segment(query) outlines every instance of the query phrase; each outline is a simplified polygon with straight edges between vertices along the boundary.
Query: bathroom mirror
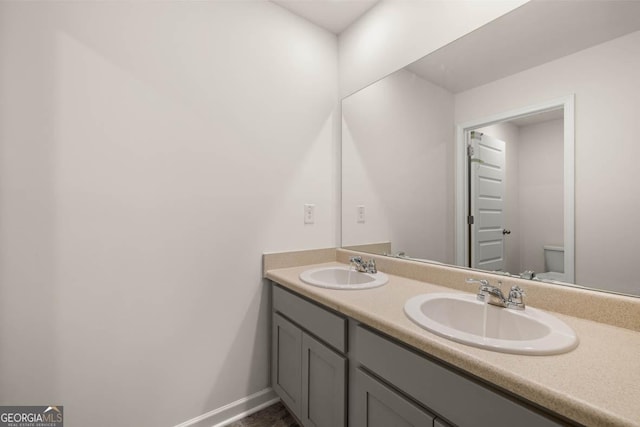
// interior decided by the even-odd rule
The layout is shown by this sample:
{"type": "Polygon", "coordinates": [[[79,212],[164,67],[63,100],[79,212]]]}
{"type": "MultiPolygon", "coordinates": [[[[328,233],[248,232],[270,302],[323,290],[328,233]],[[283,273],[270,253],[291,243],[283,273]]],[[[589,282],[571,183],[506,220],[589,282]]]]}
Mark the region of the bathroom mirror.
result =
{"type": "Polygon", "coordinates": [[[635,217],[640,208],[640,190],[636,189],[635,166],[640,156],[640,84],[640,2],[605,1],[599,2],[531,2],[342,100],[342,246],[380,254],[516,274],[534,271],[534,278],[639,296],[640,283],[635,272],[640,246],[640,221],[635,217]],[[505,222],[491,225],[495,232],[488,244],[502,246],[502,255],[490,251],[485,261],[503,257],[506,265],[475,263],[470,227],[472,205],[473,168],[495,169],[493,157],[481,158],[467,152],[467,146],[481,144],[495,138],[505,143],[504,206],[497,209],[493,203],[483,208],[492,215],[501,210],[505,222]],[[564,271],[555,271],[558,258],[564,271]]]}

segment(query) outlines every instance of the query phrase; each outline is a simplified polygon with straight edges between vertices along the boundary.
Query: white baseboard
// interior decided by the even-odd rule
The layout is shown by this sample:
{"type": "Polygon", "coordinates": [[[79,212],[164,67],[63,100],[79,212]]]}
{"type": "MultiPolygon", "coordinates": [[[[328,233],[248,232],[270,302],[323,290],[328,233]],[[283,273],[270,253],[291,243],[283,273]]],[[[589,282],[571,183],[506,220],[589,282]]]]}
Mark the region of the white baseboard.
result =
{"type": "Polygon", "coordinates": [[[275,393],[271,387],[266,389],[199,416],[175,426],[176,427],[222,427],[243,418],[280,401],[280,399],[275,393]]]}

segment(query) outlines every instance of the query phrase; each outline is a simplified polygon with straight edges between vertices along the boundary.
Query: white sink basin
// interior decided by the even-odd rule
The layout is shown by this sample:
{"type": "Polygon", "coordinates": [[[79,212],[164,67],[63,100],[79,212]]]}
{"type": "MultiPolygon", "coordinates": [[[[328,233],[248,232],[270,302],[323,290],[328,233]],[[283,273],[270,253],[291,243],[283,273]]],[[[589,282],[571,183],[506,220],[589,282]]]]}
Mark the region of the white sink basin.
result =
{"type": "Polygon", "coordinates": [[[490,350],[507,353],[533,355],[547,355],[565,353],[577,347],[579,341],[574,331],[562,321],[549,313],[529,307],[524,310],[516,310],[498,307],[478,301],[475,295],[450,293],[435,293],[419,295],[408,300],[404,308],[406,315],[420,326],[436,334],[458,342],[490,350]]]}
{"type": "Polygon", "coordinates": [[[357,272],[352,268],[340,266],[325,267],[307,270],[301,273],[299,277],[304,282],[308,284],[320,287],[335,289],[364,289],[373,288],[384,285],[388,282],[388,276],[380,272],[374,274],[357,272]]]}

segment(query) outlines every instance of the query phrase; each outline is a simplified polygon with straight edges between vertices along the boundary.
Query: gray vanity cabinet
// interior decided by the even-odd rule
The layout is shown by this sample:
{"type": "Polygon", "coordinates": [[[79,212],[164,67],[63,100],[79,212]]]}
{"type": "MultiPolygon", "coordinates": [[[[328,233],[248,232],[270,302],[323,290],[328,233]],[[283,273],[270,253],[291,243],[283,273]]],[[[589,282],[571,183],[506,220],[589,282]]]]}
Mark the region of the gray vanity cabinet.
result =
{"type": "Polygon", "coordinates": [[[289,408],[305,427],[346,427],[346,397],[347,359],[344,354],[346,350],[346,319],[326,310],[275,285],[273,291],[272,360],[272,386],[285,404],[289,408]]]}
{"type": "Polygon", "coordinates": [[[505,392],[493,387],[375,330],[339,314],[279,286],[273,285],[272,386],[285,404],[306,427],[346,427],[348,418],[348,427],[549,427],[573,424],[557,418],[505,392]]]}

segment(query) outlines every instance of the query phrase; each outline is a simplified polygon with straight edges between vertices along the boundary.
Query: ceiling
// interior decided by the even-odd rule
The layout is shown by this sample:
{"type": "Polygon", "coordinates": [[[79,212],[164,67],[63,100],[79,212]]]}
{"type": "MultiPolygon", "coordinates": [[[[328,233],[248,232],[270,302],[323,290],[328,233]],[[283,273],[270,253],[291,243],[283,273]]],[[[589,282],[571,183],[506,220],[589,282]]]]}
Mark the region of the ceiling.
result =
{"type": "Polygon", "coordinates": [[[359,18],[381,0],[270,0],[274,3],[311,22],[337,35],[359,18]]]}
{"type": "Polygon", "coordinates": [[[409,65],[408,69],[430,81],[455,93],[464,91],[553,60],[640,29],[640,0],[630,1],[607,0],[603,1],[531,1],[509,13],[442,48],[409,65]]]}
{"type": "MultiPolygon", "coordinates": [[[[453,92],[457,93],[524,70],[640,29],[640,0],[556,1],[532,0],[488,25],[478,29],[468,35],[408,66],[409,70],[453,92]],[[491,50],[476,48],[479,46],[494,46],[491,50]]],[[[307,20],[337,35],[375,6],[381,0],[269,0],[274,3],[307,20]]]]}

